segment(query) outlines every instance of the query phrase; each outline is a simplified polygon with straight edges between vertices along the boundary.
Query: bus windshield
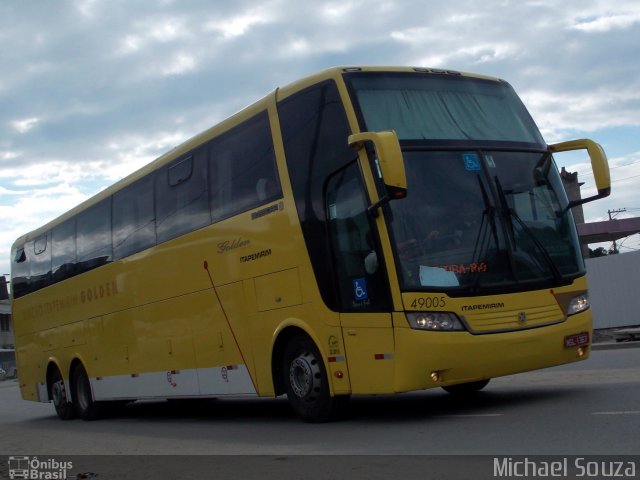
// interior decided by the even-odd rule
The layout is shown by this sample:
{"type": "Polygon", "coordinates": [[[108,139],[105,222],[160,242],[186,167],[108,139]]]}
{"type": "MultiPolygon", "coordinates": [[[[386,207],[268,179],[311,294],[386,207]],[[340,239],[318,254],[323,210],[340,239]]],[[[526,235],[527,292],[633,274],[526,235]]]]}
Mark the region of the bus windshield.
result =
{"type": "Polygon", "coordinates": [[[355,74],[350,78],[350,85],[357,101],[362,127],[368,131],[395,130],[402,144],[407,178],[407,198],[390,202],[388,218],[403,290],[431,290],[475,294],[569,283],[584,271],[576,231],[567,208],[568,202],[558,171],[535,124],[511,87],[503,82],[461,76],[388,73],[366,77],[355,74]]]}
{"type": "Polygon", "coordinates": [[[451,288],[482,291],[489,288],[522,285],[530,287],[532,282],[563,283],[582,273],[584,269],[570,212],[566,212],[567,201],[557,169],[547,153],[491,151],[462,152],[458,151],[416,151],[404,153],[408,180],[408,197],[390,203],[390,224],[405,290],[451,288]]]}
{"type": "Polygon", "coordinates": [[[544,142],[530,115],[510,85],[506,82],[462,76],[391,73],[364,75],[355,73],[349,75],[348,80],[355,94],[367,131],[394,130],[401,141],[461,141],[465,140],[515,142],[541,146],[544,142]]]}

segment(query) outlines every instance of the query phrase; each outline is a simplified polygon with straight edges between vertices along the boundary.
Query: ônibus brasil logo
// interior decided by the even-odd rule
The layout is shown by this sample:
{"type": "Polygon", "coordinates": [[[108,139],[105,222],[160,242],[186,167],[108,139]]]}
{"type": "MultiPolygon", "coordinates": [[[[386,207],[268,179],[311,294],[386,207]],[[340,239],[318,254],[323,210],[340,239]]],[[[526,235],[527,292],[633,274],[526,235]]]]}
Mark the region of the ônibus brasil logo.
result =
{"type": "Polygon", "coordinates": [[[38,457],[18,456],[10,456],[8,460],[9,474],[9,479],[63,480],[67,479],[67,471],[73,468],[72,462],[68,461],[61,461],[49,458],[44,460],[38,459],[38,457]]]}

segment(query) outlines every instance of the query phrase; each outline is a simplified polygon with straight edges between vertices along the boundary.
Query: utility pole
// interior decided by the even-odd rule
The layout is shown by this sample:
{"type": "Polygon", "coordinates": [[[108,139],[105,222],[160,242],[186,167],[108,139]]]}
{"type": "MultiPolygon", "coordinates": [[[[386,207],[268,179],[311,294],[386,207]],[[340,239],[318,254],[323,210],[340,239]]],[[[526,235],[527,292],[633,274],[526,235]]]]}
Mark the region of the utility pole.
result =
{"type": "MultiPolygon", "coordinates": [[[[612,214],[616,214],[626,212],[626,208],[621,208],[623,209],[609,210],[608,211],[609,218],[610,222],[613,219],[612,214]]],[[[618,254],[617,244],[616,240],[613,240],[613,249],[612,253],[614,254],[618,254]]]]}

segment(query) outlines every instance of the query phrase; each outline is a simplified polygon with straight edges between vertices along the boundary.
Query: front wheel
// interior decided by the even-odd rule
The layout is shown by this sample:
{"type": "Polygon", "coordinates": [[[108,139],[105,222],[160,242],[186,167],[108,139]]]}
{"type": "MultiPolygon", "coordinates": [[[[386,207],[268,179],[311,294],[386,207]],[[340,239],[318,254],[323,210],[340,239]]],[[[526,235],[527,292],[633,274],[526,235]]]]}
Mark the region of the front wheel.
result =
{"type": "Polygon", "coordinates": [[[72,385],[73,397],[77,415],[84,420],[94,420],[100,417],[102,413],[102,403],[94,401],[90,382],[85,369],[82,365],[77,365],[74,369],[72,375],[72,385]]]}
{"type": "Polygon", "coordinates": [[[286,346],[283,357],[282,372],[283,380],[289,402],[297,415],[306,422],[316,423],[329,421],[337,417],[345,409],[349,396],[337,396],[331,397],[326,370],[320,353],[313,341],[307,336],[299,335],[292,338],[286,346]]]}
{"type": "Polygon", "coordinates": [[[458,395],[467,395],[475,393],[486,387],[490,380],[489,378],[485,380],[465,383],[443,387],[442,388],[446,391],[451,394],[458,395]]]}

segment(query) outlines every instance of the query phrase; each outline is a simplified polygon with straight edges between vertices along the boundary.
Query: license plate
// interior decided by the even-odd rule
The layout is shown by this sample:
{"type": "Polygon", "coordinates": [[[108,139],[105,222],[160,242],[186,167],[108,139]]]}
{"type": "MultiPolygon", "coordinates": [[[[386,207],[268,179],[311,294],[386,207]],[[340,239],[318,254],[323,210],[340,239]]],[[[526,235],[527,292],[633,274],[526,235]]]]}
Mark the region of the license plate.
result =
{"type": "Polygon", "coordinates": [[[564,340],[565,348],[569,348],[582,346],[590,344],[589,337],[589,332],[581,332],[581,333],[570,335],[565,337],[564,340]]]}

